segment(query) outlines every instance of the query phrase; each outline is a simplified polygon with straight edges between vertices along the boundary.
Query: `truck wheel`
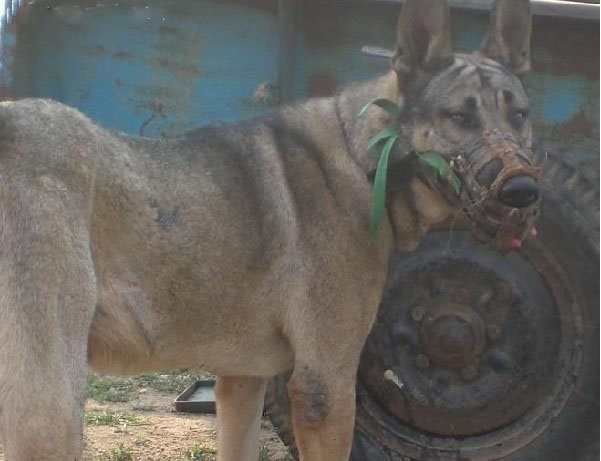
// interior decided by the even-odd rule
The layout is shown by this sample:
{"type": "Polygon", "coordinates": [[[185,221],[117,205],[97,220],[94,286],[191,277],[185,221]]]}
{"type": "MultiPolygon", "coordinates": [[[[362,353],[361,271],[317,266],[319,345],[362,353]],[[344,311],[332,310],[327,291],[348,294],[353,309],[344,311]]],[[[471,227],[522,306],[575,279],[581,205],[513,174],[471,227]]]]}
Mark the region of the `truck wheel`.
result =
{"type": "MultiPolygon", "coordinates": [[[[365,345],[358,373],[355,434],[351,457],[352,461],[435,460],[580,461],[598,459],[599,443],[599,178],[582,170],[568,154],[542,145],[537,150],[538,161],[544,160],[543,196],[537,238],[528,239],[520,250],[504,256],[473,242],[466,231],[438,231],[427,234],[415,252],[394,255],[377,321],[365,345]]],[[[275,376],[267,392],[266,409],[281,437],[297,457],[285,385],[289,374],[275,376]]]]}

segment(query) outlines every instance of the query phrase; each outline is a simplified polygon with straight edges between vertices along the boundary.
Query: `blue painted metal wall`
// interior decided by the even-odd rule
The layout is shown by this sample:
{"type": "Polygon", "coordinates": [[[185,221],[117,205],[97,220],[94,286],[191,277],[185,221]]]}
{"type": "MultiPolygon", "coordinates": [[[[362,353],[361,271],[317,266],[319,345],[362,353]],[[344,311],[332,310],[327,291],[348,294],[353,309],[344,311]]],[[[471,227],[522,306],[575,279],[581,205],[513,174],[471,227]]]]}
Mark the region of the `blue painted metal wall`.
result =
{"type": "MultiPolygon", "coordinates": [[[[170,136],[215,120],[237,120],[266,113],[273,109],[277,71],[278,27],[277,0],[158,0],[121,3],[117,0],[102,5],[85,0],[68,3],[53,0],[36,2],[18,14],[15,25],[4,38],[2,77],[5,93],[13,97],[36,96],[50,97],[77,107],[104,126],[146,136],[170,136]]],[[[556,139],[571,150],[585,163],[598,167],[599,157],[599,23],[537,17],[534,23],[533,46],[534,71],[526,77],[537,134],[556,139]]],[[[308,1],[303,10],[299,30],[295,91],[298,97],[330,95],[347,82],[365,79],[386,71],[388,66],[387,60],[360,55],[362,45],[393,47],[399,5],[391,3],[328,3],[308,1]]],[[[452,10],[453,34],[456,51],[473,51],[483,38],[488,24],[488,15],[466,10],[452,10]]]]}
{"type": "Polygon", "coordinates": [[[277,8],[270,8],[256,2],[245,5],[216,1],[155,0],[133,6],[116,1],[98,6],[96,1],[71,4],[56,1],[35,3],[25,12],[21,13],[14,31],[14,46],[5,49],[7,65],[4,77],[14,97],[32,96],[53,98],[76,107],[104,126],[136,134],[142,129],[146,136],[170,136],[215,120],[236,120],[261,114],[269,110],[260,94],[252,101],[257,88],[263,83],[268,91],[277,76],[277,8]]]}

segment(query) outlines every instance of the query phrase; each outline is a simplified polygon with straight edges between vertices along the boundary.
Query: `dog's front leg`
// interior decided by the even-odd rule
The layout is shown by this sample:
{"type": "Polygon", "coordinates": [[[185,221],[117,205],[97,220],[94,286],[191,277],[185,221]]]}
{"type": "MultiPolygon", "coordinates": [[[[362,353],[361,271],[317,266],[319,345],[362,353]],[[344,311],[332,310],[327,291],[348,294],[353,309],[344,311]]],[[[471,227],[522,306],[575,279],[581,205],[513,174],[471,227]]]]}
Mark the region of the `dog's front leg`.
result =
{"type": "Polygon", "coordinates": [[[301,461],[347,461],[349,457],[351,448],[355,416],[355,369],[350,373],[341,374],[333,370],[323,370],[316,371],[312,366],[296,363],[292,377],[288,384],[288,391],[291,401],[294,433],[301,461]]]}
{"type": "Polygon", "coordinates": [[[218,377],[215,390],[217,409],[218,431],[218,461],[256,461],[259,455],[258,444],[258,437],[263,407],[266,384],[266,379],[258,377],[218,377]]]}

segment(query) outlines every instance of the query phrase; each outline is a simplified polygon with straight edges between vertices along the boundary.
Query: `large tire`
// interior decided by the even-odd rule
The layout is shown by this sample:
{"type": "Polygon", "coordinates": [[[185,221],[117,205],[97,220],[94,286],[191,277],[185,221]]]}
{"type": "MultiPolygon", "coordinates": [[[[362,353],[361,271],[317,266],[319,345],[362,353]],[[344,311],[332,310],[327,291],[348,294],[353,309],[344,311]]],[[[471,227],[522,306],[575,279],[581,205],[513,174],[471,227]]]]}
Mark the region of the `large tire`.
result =
{"type": "MultiPolygon", "coordinates": [[[[582,169],[568,154],[543,145],[537,149],[538,162],[548,153],[544,166],[543,196],[537,238],[526,241],[521,250],[504,257],[472,242],[466,232],[436,232],[428,234],[416,252],[394,255],[388,281],[376,322],[364,349],[357,384],[357,415],[351,461],[436,460],[589,461],[599,457],[599,177],[582,169]],[[446,363],[445,358],[465,357],[469,363],[446,363]],[[391,370],[399,380],[390,380],[391,370]]],[[[281,374],[270,383],[266,400],[267,412],[284,442],[297,457],[285,385],[289,374],[281,374]]]]}

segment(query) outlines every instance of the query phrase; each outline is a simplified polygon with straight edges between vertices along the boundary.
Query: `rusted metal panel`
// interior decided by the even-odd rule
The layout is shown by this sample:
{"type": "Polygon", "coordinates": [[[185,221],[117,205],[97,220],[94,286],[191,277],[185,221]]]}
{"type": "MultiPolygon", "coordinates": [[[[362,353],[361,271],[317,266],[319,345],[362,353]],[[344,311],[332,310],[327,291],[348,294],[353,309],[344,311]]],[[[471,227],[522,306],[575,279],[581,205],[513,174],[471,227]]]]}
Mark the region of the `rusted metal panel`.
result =
{"type": "Polygon", "coordinates": [[[74,106],[105,126],[135,134],[141,133],[148,136],[170,136],[216,120],[235,120],[263,114],[271,109],[273,100],[269,93],[277,79],[277,0],[229,1],[214,1],[156,0],[152,2],[102,3],[86,0],[67,4],[57,0],[36,2],[19,22],[13,34],[4,35],[15,42],[12,61],[5,66],[3,79],[11,89],[13,97],[37,96],[50,97],[74,106]]]}

